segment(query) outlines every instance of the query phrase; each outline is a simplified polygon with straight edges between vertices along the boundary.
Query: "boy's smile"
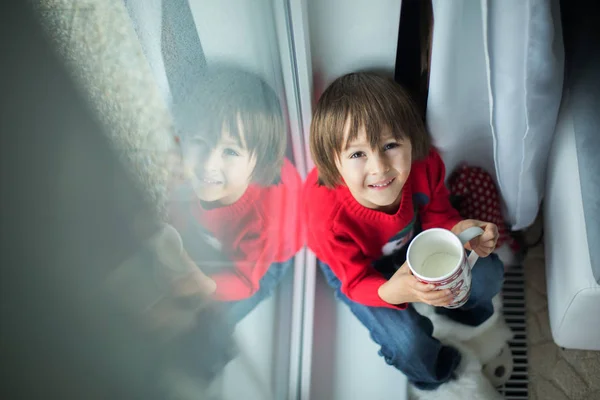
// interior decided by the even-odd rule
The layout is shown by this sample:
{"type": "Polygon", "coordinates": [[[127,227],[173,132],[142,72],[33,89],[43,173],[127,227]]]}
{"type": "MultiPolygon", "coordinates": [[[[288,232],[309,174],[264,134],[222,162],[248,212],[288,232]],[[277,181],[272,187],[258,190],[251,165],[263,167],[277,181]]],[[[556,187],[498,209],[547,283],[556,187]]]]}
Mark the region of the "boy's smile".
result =
{"type": "Polygon", "coordinates": [[[361,128],[356,139],[346,143],[337,160],[337,166],[341,177],[355,199],[365,207],[391,213],[395,212],[400,202],[402,189],[410,173],[412,161],[412,148],[409,140],[397,140],[389,133],[383,132],[379,142],[379,148],[372,149],[365,130],[361,128]]]}
{"type": "Polygon", "coordinates": [[[367,185],[371,188],[377,190],[382,190],[390,186],[395,180],[395,178],[391,178],[391,179],[384,180],[373,184],[367,185]]]}
{"type": "Polygon", "coordinates": [[[201,182],[206,185],[219,185],[223,184],[223,181],[215,179],[207,178],[205,177],[201,179],[201,182]]]}

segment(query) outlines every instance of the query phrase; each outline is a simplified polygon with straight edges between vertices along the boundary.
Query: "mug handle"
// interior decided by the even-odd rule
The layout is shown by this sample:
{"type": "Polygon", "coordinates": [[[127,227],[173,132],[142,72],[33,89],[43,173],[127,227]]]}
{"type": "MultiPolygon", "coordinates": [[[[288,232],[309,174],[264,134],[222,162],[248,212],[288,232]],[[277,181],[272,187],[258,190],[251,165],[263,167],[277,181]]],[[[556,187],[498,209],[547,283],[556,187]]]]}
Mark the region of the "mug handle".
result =
{"type": "MultiPolygon", "coordinates": [[[[479,227],[470,227],[462,232],[458,235],[457,235],[463,246],[471,240],[478,236],[482,235],[485,232],[479,227]]],[[[470,255],[468,257],[468,262],[471,269],[472,269],[479,257],[475,251],[471,251],[470,255]]]]}

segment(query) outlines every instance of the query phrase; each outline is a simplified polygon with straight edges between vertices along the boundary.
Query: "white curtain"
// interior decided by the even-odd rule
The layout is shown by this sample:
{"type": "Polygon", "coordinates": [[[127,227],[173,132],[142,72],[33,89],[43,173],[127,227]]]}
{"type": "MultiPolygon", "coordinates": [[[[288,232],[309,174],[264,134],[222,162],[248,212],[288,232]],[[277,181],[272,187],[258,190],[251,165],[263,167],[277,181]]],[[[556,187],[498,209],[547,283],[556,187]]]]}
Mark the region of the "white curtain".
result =
{"type": "Polygon", "coordinates": [[[496,179],[505,204],[505,217],[513,229],[523,229],[532,223],[537,215],[544,187],[547,156],[553,136],[562,92],[564,58],[558,0],[452,0],[433,0],[434,26],[427,119],[435,144],[442,152],[449,174],[461,162],[483,167],[496,179]]]}

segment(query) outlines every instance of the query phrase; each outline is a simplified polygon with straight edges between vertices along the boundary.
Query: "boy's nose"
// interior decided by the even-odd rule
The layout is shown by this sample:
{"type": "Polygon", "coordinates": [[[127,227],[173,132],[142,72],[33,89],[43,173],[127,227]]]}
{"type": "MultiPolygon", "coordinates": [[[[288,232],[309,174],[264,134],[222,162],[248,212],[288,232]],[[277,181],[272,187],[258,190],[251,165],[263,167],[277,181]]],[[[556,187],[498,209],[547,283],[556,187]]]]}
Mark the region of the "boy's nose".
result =
{"type": "Polygon", "coordinates": [[[383,174],[389,172],[389,165],[388,160],[384,157],[382,157],[378,154],[374,154],[369,157],[370,159],[369,172],[374,175],[383,174]]]}
{"type": "Polygon", "coordinates": [[[204,165],[204,170],[208,172],[212,171],[216,171],[220,170],[222,162],[222,158],[220,152],[216,151],[217,150],[213,150],[206,154],[206,158],[203,165],[204,165]]]}

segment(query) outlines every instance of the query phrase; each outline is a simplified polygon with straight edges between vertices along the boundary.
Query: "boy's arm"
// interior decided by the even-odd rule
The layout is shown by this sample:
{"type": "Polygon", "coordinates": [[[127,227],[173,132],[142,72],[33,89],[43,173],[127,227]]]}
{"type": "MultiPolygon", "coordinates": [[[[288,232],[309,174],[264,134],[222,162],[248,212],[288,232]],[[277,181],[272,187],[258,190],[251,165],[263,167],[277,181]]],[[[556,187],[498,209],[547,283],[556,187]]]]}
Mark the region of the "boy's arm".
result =
{"type": "Polygon", "coordinates": [[[347,297],[354,301],[367,306],[384,307],[404,310],[409,302],[421,302],[436,306],[444,306],[450,304],[453,300],[452,293],[448,290],[436,290],[435,286],[419,282],[411,273],[406,263],[387,281],[378,271],[373,268],[354,241],[339,237],[336,246],[342,252],[342,256],[328,265],[342,283],[341,290],[347,297]]]}
{"type": "MultiPolygon", "coordinates": [[[[184,238],[184,249],[198,269],[208,276],[216,285],[211,297],[217,300],[226,301],[232,301],[247,298],[258,290],[260,280],[270,265],[269,260],[273,259],[274,249],[270,248],[266,239],[274,236],[253,229],[246,232],[240,232],[240,237],[235,239],[235,254],[227,250],[218,249],[210,240],[216,240],[211,236],[206,235],[207,231],[197,227],[197,222],[188,217],[187,219],[178,218],[180,232],[184,238]]],[[[194,288],[195,283],[191,281],[181,284],[194,288]]]]}
{"type": "Polygon", "coordinates": [[[261,203],[261,214],[265,221],[260,227],[244,234],[243,238],[239,241],[237,253],[244,258],[234,263],[230,263],[228,268],[209,276],[217,282],[216,299],[229,301],[246,298],[255,293],[259,288],[260,280],[274,262],[287,260],[293,257],[304,243],[304,231],[299,206],[302,187],[302,182],[299,174],[289,160],[285,159],[281,174],[281,181],[278,185],[271,187],[261,203]]]}
{"type": "MultiPolygon", "coordinates": [[[[211,294],[214,299],[225,301],[232,301],[247,298],[257,290],[253,284],[253,268],[249,267],[250,262],[238,263],[231,260],[228,255],[211,247],[204,236],[198,233],[198,229],[194,229],[197,223],[188,212],[190,207],[180,203],[174,203],[170,210],[170,220],[184,237],[188,237],[184,252],[197,267],[198,271],[202,271],[213,281],[216,286],[211,294]],[[215,273],[206,272],[218,270],[221,272],[215,273]]],[[[182,292],[191,292],[198,291],[199,287],[193,279],[188,276],[178,284],[182,292]]],[[[256,240],[251,240],[255,250],[265,247],[256,240]]]]}
{"type": "Polygon", "coordinates": [[[444,163],[439,155],[436,151],[432,151],[428,157],[426,164],[426,176],[428,181],[430,193],[429,194],[429,202],[421,208],[420,214],[423,230],[438,227],[444,228],[450,230],[458,223],[463,220],[457,210],[453,208],[450,202],[450,194],[444,182],[446,172],[444,163]]]}
{"type": "Polygon", "coordinates": [[[223,254],[218,265],[214,265],[207,270],[215,271],[215,266],[218,271],[208,274],[216,283],[215,299],[223,301],[233,301],[251,297],[260,287],[260,281],[273,263],[291,259],[299,249],[300,241],[296,236],[299,234],[298,230],[297,216],[293,215],[293,209],[289,209],[287,216],[281,216],[280,221],[285,217],[295,219],[289,224],[285,224],[286,230],[280,228],[282,227],[271,222],[272,218],[268,218],[268,222],[255,227],[242,234],[241,238],[234,240],[235,256],[234,262],[228,259],[229,254],[223,254]]]}
{"type": "Polygon", "coordinates": [[[350,238],[342,236],[334,236],[332,240],[321,242],[318,252],[318,257],[326,263],[341,282],[341,291],[350,299],[358,303],[369,306],[394,308],[395,309],[405,309],[408,304],[391,304],[383,300],[379,295],[379,288],[388,281],[371,265],[371,261],[361,252],[355,241],[350,238]]]}
{"type": "Polygon", "coordinates": [[[420,210],[423,230],[435,227],[441,227],[452,231],[457,235],[469,227],[478,226],[484,230],[484,234],[472,240],[467,247],[473,250],[483,258],[494,251],[498,238],[498,229],[495,224],[487,222],[469,219],[463,220],[457,210],[453,208],[450,202],[450,194],[444,183],[445,175],[445,166],[441,158],[437,152],[432,151],[427,161],[427,177],[430,185],[430,202],[420,210]]]}
{"type": "Polygon", "coordinates": [[[210,266],[206,269],[213,270],[217,269],[220,271],[209,274],[209,276],[216,284],[216,289],[213,296],[216,300],[225,301],[234,301],[247,298],[254,294],[259,288],[260,279],[264,276],[273,261],[273,257],[275,250],[272,245],[270,246],[268,241],[260,237],[252,237],[248,235],[240,244],[239,253],[243,255],[243,259],[232,261],[224,258],[216,264],[210,266]]]}

